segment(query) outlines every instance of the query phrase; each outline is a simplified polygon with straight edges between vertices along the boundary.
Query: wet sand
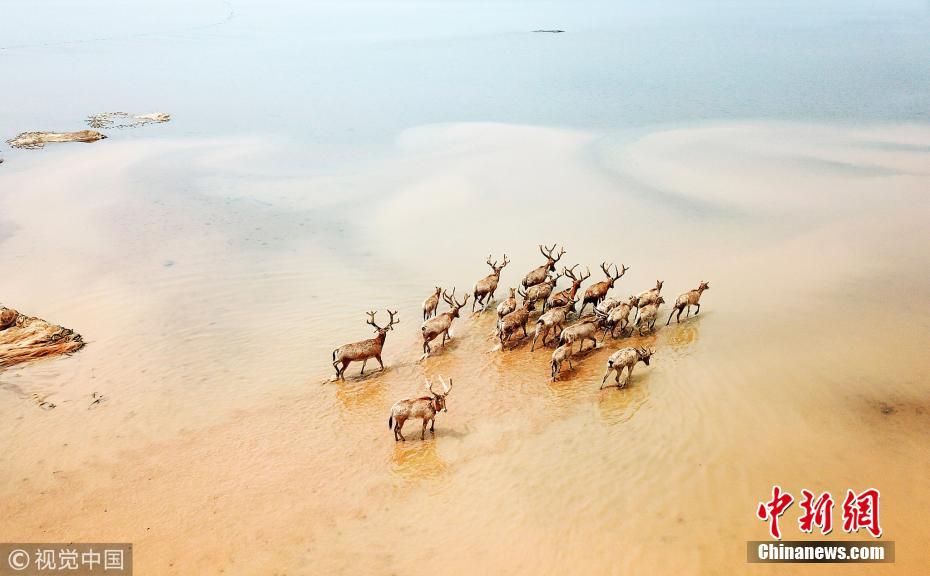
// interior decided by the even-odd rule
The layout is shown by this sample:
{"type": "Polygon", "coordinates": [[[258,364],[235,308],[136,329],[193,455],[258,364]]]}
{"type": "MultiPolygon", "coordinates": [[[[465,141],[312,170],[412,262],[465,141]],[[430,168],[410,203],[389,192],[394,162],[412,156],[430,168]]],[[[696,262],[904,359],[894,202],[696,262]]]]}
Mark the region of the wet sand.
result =
{"type": "MultiPolygon", "coordinates": [[[[77,355],[0,372],[4,466],[0,474],[0,541],[131,541],[139,573],[401,573],[549,572],[694,574],[919,573],[930,561],[923,511],[930,505],[929,279],[926,275],[930,130],[922,126],[848,127],[804,124],[726,123],[602,133],[529,126],[465,123],[417,127],[404,132],[386,157],[334,173],[293,168],[283,143],[268,139],[108,141],[106,147],[51,148],[6,165],[0,200],[0,266],[18,273],[4,283],[3,302],[80,331],[89,345],[77,355]],[[487,273],[485,255],[508,253],[498,298],[541,260],[536,244],[565,244],[565,263],[592,266],[606,259],[631,266],[613,293],[623,298],[665,280],[666,301],[708,279],[700,316],[666,328],[667,304],[655,335],[607,342],[555,382],[548,381],[548,350],[529,351],[529,341],[504,354],[494,350],[492,313],[456,320],[451,344],[420,363],[419,305],[436,283],[465,290],[487,273]],[[775,482],[792,491],[880,488],[885,539],[897,541],[895,566],[761,566],[745,565],[745,542],[768,536],[753,510],[775,482]],[[397,399],[420,394],[424,375],[454,376],[449,412],[438,417],[435,436],[396,444],[387,425],[388,408],[397,399]],[[386,371],[359,378],[354,364],[345,383],[330,382],[332,348],[370,335],[364,311],[398,307],[401,321],[385,344],[386,371]],[[657,348],[651,367],[638,366],[628,389],[597,389],[610,351],[636,343],[657,348]],[[34,393],[56,404],[52,411],[37,408],[34,393]]],[[[798,535],[791,510],[782,524],[787,539],[798,535]]]]}

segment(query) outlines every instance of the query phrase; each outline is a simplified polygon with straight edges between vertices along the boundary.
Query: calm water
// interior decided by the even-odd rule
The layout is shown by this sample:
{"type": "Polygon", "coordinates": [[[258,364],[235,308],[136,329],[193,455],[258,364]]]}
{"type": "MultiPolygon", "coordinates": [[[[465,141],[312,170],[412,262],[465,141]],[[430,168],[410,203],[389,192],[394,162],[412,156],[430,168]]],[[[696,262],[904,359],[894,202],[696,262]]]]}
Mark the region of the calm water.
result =
{"type": "Polygon", "coordinates": [[[81,129],[85,116],[103,111],[170,112],[171,123],[111,132],[102,142],[0,152],[0,269],[5,270],[0,303],[76,328],[90,344],[77,355],[0,373],[0,541],[134,541],[138,569],[147,573],[403,573],[545,572],[710,574],[755,573],[745,562],[745,541],[767,535],[752,511],[776,482],[794,491],[881,488],[886,538],[898,541],[896,573],[917,573],[930,562],[923,511],[930,505],[930,369],[926,224],[930,218],[930,69],[930,9],[926,2],[693,2],[644,7],[632,2],[197,3],[5,2],[0,23],[0,60],[5,68],[0,133],[81,129]],[[631,266],[614,295],[637,293],[664,278],[668,301],[705,279],[711,282],[700,317],[586,354],[559,383],[548,380],[548,350],[495,351],[492,315],[459,318],[449,347],[419,363],[419,304],[437,283],[464,291],[487,272],[485,256],[509,254],[497,297],[539,263],[538,242],[565,244],[565,264],[596,267],[604,259],[631,266]],[[385,419],[394,400],[420,394],[424,375],[452,375],[457,383],[434,437],[395,445],[385,419]],[[365,310],[399,308],[402,323],[387,339],[384,374],[329,383],[332,348],[368,336],[365,310]],[[657,357],[623,390],[597,390],[609,352],[628,343],[657,347],[657,357]],[[39,410],[35,397],[56,403],[54,411],[39,410]],[[564,28],[564,34],[533,34],[537,28],[564,28]]]}

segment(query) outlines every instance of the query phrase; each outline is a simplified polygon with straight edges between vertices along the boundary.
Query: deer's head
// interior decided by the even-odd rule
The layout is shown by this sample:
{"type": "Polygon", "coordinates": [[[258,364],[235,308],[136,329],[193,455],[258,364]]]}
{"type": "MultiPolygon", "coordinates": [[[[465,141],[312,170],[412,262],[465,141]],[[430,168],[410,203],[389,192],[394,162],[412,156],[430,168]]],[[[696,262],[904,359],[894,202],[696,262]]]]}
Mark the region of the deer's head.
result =
{"type": "Polygon", "coordinates": [[[367,312],[369,319],[366,323],[372,326],[380,336],[385,336],[388,331],[393,330],[393,326],[400,321],[394,318],[398,311],[393,311],[387,310],[389,317],[389,324],[383,327],[379,326],[375,321],[376,311],[367,312]]]}
{"type": "Polygon", "coordinates": [[[469,298],[469,294],[466,294],[464,300],[460,303],[454,299],[455,287],[450,295],[444,290],[442,295],[443,299],[450,307],[449,313],[453,319],[459,317],[460,309],[466,305],[469,298]]]}
{"type": "Polygon", "coordinates": [[[427,377],[426,382],[426,387],[432,398],[432,405],[435,412],[447,412],[446,401],[447,396],[451,390],[452,384],[452,377],[447,384],[440,375],[439,378],[443,388],[442,392],[434,391],[432,382],[427,377]]]}
{"type": "Polygon", "coordinates": [[[650,363],[650,358],[655,352],[654,350],[646,347],[642,347],[637,350],[638,355],[643,362],[647,367],[650,363]]]}
{"type": "Polygon", "coordinates": [[[555,265],[565,253],[564,247],[560,249],[559,253],[555,255],[555,250],[558,244],[554,244],[551,248],[546,247],[543,245],[539,245],[540,252],[547,260],[547,266],[550,271],[555,271],[556,269],[555,265]]]}
{"type": "Polygon", "coordinates": [[[503,260],[499,266],[496,260],[492,263],[491,259],[491,255],[488,256],[486,263],[491,267],[493,271],[495,276],[500,276],[502,269],[510,262],[504,253],[503,260]]]}

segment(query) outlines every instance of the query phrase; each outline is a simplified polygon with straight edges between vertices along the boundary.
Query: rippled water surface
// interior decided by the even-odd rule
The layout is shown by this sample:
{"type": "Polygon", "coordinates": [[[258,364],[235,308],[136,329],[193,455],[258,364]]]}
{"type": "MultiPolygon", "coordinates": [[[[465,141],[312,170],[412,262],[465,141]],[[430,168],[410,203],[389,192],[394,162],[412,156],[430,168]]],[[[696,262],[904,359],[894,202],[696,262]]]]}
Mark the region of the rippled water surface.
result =
{"type": "MultiPolygon", "coordinates": [[[[171,112],[171,123],[111,131],[106,141],[0,152],[0,303],[75,329],[89,342],[81,353],[0,373],[0,541],[131,541],[139,572],[159,574],[254,573],[581,573],[729,574],[762,572],[745,563],[745,542],[768,536],[753,510],[775,482],[794,491],[881,488],[884,538],[898,542],[895,566],[816,567],[819,573],[920,573],[930,560],[923,512],[930,503],[930,419],[927,221],[930,213],[926,3],[678,4],[648,9],[625,3],[200,3],[195,6],[11,3],[0,27],[0,57],[15,87],[0,105],[2,132],[81,129],[85,115],[106,111],[171,112]],[[538,243],[565,245],[564,264],[591,268],[593,282],[604,259],[631,267],[611,293],[622,298],[663,281],[666,301],[708,280],[700,315],[665,326],[671,307],[663,305],[655,333],[615,340],[577,356],[557,382],[549,379],[550,348],[531,350],[527,339],[502,352],[493,338],[494,315],[464,309],[446,346],[421,360],[420,304],[436,284],[466,292],[489,271],[484,259],[509,255],[497,299],[541,262],[538,243]],[[401,322],[386,338],[385,370],[332,382],[332,348],[370,335],[365,311],[398,309],[401,322]],[[386,419],[395,400],[422,395],[425,376],[454,378],[448,406],[424,442],[410,422],[405,443],[394,443],[386,419]],[[629,344],[657,349],[650,366],[639,365],[627,387],[599,389],[609,353],[629,344]],[[568,30],[556,36],[529,32],[551,26],[568,30]]],[[[782,527],[790,537],[799,535],[787,513],[782,527]]]]}

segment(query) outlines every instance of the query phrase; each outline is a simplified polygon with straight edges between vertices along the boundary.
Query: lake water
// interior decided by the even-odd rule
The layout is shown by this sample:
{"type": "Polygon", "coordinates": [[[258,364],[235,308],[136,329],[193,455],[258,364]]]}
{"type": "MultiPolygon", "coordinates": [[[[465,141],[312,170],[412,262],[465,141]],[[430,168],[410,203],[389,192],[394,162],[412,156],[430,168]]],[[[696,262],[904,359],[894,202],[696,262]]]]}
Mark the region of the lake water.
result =
{"type": "MultiPolygon", "coordinates": [[[[923,512],[930,504],[930,329],[927,231],[930,183],[930,4],[923,2],[673,2],[651,7],[631,2],[137,2],[101,2],[4,2],[0,44],[6,90],[0,105],[0,133],[82,130],[86,116],[107,111],[170,112],[171,122],[110,131],[105,141],[0,152],[0,265],[5,272],[0,303],[78,330],[89,343],[79,354],[0,372],[0,541],[132,541],[139,573],[559,573],[753,574],[764,570],[745,563],[745,541],[768,538],[754,510],[777,483],[791,492],[880,488],[885,539],[897,541],[896,565],[816,567],[817,573],[920,573],[930,560],[923,512]],[[507,252],[498,300],[542,259],[536,245],[557,243],[598,281],[603,260],[631,266],[612,293],[621,298],[663,281],[666,301],[709,280],[699,316],[664,327],[672,307],[664,305],[654,334],[614,341],[580,357],[558,382],[549,381],[549,350],[496,349],[493,312],[456,319],[451,344],[421,361],[420,304],[436,284],[464,293],[507,252]],[[370,336],[364,312],[397,308],[401,322],[387,337],[383,372],[331,382],[333,347],[370,336]],[[385,421],[395,400],[422,395],[423,378],[441,374],[456,380],[448,408],[424,442],[408,423],[406,443],[395,443],[385,421]],[[657,352],[624,389],[598,389],[609,353],[626,345],[653,345],[657,352]]],[[[794,509],[781,521],[788,540],[798,535],[794,509]]],[[[804,565],[763,569],[797,575],[804,565]]]]}

